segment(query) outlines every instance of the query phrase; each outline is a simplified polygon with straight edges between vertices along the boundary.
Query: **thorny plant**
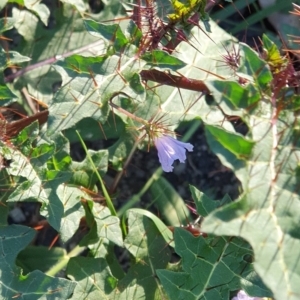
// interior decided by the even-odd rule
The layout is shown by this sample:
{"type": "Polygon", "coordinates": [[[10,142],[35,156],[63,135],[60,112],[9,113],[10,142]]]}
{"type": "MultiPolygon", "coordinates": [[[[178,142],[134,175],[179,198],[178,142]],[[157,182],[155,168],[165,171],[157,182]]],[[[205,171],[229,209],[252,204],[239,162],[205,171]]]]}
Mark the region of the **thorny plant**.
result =
{"type": "MultiPolygon", "coordinates": [[[[1,114],[0,176],[1,250],[1,295],[6,299],[75,299],[92,298],[103,299],[228,299],[252,296],[291,300],[300,298],[299,219],[299,77],[292,57],[298,51],[282,53],[265,34],[256,50],[237,42],[207,17],[205,0],[159,1],[139,0],[120,5],[119,1],[110,1],[98,12],[88,12],[84,1],[62,1],[49,4],[53,14],[46,5],[38,2],[18,2],[22,7],[15,6],[13,0],[6,3],[1,32],[3,37],[12,27],[24,40],[11,52],[5,36],[6,50],[1,51],[2,72],[10,67],[14,72],[2,75],[1,96],[2,106],[7,108],[23,96],[28,100],[25,108],[33,113],[30,117],[10,122],[1,114]],[[199,128],[200,120],[210,149],[218,156],[225,169],[231,169],[241,183],[240,196],[232,200],[227,194],[221,199],[214,200],[194,186],[189,186],[194,204],[187,206],[174,187],[162,174],[180,169],[174,160],[185,161],[186,177],[180,180],[192,179],[200,159],[193,144],[184,142],[199,128]],[[141,169],[149,174],[149,179],[124,203],[118,203],[121,177],[130,174],[130,164],[137,149],[148,150],[154,145],[157,149],[162,169],[144,160],[141,169]],[[19,222],[25,225],[7,224],[20,208],[22,202],[36,202],[44,219],[30,222],[21,217],[19,222]],[[42,226],[51,226],[57,232],[50,248],[28,246],[42,226]],[[161,217],[135,206],[149,190],[161,217]],[[86,157],[80,163],[71,157],[69,144],[80,141],[86,157]],[[89,150],[86,143],[97,140],[103,144],[100,150],[89,150]],[[176,135],[176,130],[183,122],[188,131],[183,137],[176,135]],[[29,66],[16,70],[16,66],[28,61],[33,59],[29,66]],[[120,263],[125,256],[130,267],[120,263]],[[190,210],[198,217],[192,222],[190,210]],[[246,130],[240,131],[237,124],[243,124],[246,130]],[[64,277],[53,277],[63,270],[64,277]]],[[[294,14],[300,14],[296,4],[294,14]]]]}

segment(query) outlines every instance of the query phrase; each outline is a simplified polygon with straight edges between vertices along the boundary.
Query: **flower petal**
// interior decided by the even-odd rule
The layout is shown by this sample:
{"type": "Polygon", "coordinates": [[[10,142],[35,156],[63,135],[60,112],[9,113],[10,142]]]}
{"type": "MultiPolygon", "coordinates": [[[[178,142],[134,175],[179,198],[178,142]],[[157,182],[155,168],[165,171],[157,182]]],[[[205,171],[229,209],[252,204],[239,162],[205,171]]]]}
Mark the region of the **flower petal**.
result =
{"type": "Polygon", "coordinates": [[[245,291],[241,290],[240,290],[237,295],[238,296],[233,297],[232,300],[263,300],[263,298],[257,297],[252,297],[247,295],[245,291]]]}
{"type": "Polygon", "coordinates": [[[167,172],[172,172],[173,170],[173,165],[172,167],[173,162],[177,159],[181,162],[184,162],[186,159],[186,150],[191,151],[193,151],[193,145],[192,145],[188,143],[181,142],[169,136],[163,135],[162,136],[155,138],[154,142],[156,147],[158,151],[158,157],[164,171],[167,172]]]}

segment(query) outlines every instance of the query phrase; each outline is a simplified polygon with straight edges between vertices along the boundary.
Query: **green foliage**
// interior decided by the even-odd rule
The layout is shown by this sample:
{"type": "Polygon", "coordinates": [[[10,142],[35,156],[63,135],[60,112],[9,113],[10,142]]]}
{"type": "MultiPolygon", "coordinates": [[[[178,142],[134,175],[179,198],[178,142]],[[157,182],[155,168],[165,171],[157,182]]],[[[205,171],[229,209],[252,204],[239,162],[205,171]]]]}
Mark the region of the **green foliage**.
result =
{"type": "Polygon", "coordinates": [[[24,299],[39,299],[43,298],[52,299],[67,299],[71,294],[76,286],[75,282],[71,282],[65,279],[51,277],[46,275],[40,271],[36,270],[26,275],[22,273],[21,269],[15,265],[15,260],[18,254],[18,252],[25,248],[31,241],[35,234],[34,230],[24,226],[11,225],[0,229],[1,235],[1,239],[0,243],[2,251],[2,258],[0,263],[1,269],[1,296],[5,299],[20,297],[24,299]]]}
{"type": "Polygon", "coordinates": [[[46,126],[39,117],[9,123],[0,119],[0,194],[1,294],[4,298],[47,299],[230,299],[239,290],[245,290],[250,296],[295,300],[300,298],[298,250],[300,246],[299,157],[299,82],[292,63],[266,35],[262,37],[263,51],[259,54],[246,44],[238,43],[210,19],[210,33],[200,30],[200,25],[190,22],[196,13],[204,16],[204,1],[160,1],[170,20],[160,17],[161,8],[154,9],[154,3],[146,0],[147,7],[155,16],[145,15],[145,9],[133,4],[131,16],[107,23],[106,16],[118,17],[124,9],[116,1],[104,2],[104,10],[98,13],[90,12],[86,1],[67,0],[47,6],[36,1],[5,1],[12,11],[11,18],[1,19],[1,34],[10,36],[13,27],[21,39],[11,51],[1,49],[0,66],[2,71],[19,65],[22,69],[9,75],[1,74],[0,95],[2,107],[18,100],[28,111],[32,100],[25,104],[21,97],[24,90],[50,111],[46,126]],[[190,191],[195,204],[194,213],[200,216],[200,224],[190,224],[191,215],[177,189],[162,174],[161,168],[154,172],[135,195],[119,204],[115,186],[127,168],[136,149],[146,150],[160,134],[170,135],[184,121],[192,135],[194,120],[201,120],[209,147],[225,167],[232,170],[241,183],[240,195],[237,200],[226,196],[215,201],[191,185],[190,191]],[[22,202],[37,202],[40,206],[40,213],[48,224],[58,232],[62,247],[50,249],[29,244],[36,235],[35,230],[26,226],[8,224],[8,217],[14,206],[22,202]],[[159,217],[147,210],[133,207],[148,190],[151,201],[147,205],[153,211],[159,210],[159,217]],[[70,151],[79,140],[86,156],[80,162],[73,159],[70,151]],[[243,136],[233,124],[231,118],[238,118],[247,128],[243,136]],[[102,148],[98,150],[86,149],[85,143],[102,140],[102,148]],[[68,253],[63,247],[79,234],[75,247],[68,253]],[[139,12],[146,24],[141,27],[136,18],[139,12]],[[126,270],[119,256],[127,257],[126,270]],[[176,263],[172,259],[175,253],[180,258],[176,263]],[[50,10],[53,24],[49,22],[50,10]]]}

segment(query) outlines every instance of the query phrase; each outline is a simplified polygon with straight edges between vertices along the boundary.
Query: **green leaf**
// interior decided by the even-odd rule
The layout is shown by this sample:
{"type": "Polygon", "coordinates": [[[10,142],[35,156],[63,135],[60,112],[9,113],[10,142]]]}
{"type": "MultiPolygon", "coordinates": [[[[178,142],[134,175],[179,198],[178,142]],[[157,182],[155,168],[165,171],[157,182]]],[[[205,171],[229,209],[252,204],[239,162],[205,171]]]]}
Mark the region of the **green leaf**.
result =
{"type": "Polygon", "coordinates": [[[159,50],[154,50],[152,51],[142,55],[141,58],[147,62],[149,66],[154,67],[166,68],[174,70],[176,70],[185,66],[186,64],[181,60],[173,56],[172,56],[165,51],[159,50]]]}
{"type": "Polygon", "coordinates": [[[215,149],[216,152],[220,152],[221,149],[224,148],[229,151],[236,156],[237,159],[242,160],[246,160],[251,154],[253,148],[255,144],[253,141],[247,140],[241,135],[225,131],[224,129],[209,125],[205,125],[205,133],[207,138],[208,144],[209,142],[211,148],[215,149]],[[220,150],[217,148],[220,147],[220,150]]]}
{"type": "Polygon", "coordinates": [[[19,252],[26,247],[35,236],[35,232],[33,229],[23,226],[11,225],[0,229],[0,246],[2,250],[2,258],[0,262],[1,278],[0,292],[3,297],[7,299],[12,299],[18,297],[20,297],[25,300],[30,300],[41,299],[41,294],[48,299],[67,299],[72,293],[77,283],[61,278],[54,278],[46,275],[40,271],[34,271],[24,276],[21,269],[15,266],[15,261],[19,252]]]}
{"type": "Polygon", "coordinates": [[[206,299],[210,300],[219,299],[229,299],[229,292],[239,289],[241,281],[246,281],[249,288],[255,291],[257,295],[266,295],[267,291],[262,284],[257,286],[249,280],[249,273],[254,271],[252,265],[243,259],[243,257],[252,253],[248,245],[242,239],[234,238],[203,238],[202,236],[195,238],[188,232],[178,227],[174,232],[175,250],[182,258],[182,272],[175,272],[167,270],[158,270],[157,274],[170,299],[206,299]]]}
{"type": "Polygon", "coordinates": [[[162,220],[152,213],[146,210],[137,208],[133,208],[129,210],[128,210],[126,214],[128,215],[130,211],[131,212],[142,215],[152,220],[158,230],[168,245],[174,247],[173,237],[173,233],[172,232],[162,221],[162,220]]]}
{"type": "MultiPolygon", "coordinates": [[[[300,238],[298,231],[300,205],[298,193],[298,187],[299,181],[297,168],[298,164],[299,147],[294,145],[294,141],[298,141],[299,137],[298,132],[288,125],[297,123],[294,113],[290,111],[282,111],[276,120],[270,121],[270,117],[274,108],[268,103],[260,102],[260,110],[249,116],[251,125],[249,134],[255,143],[252,153],[247,162],[242,165],[236,164],[234,168],[242,183],[243,192],[239,201],[226,205],[207,216],[202,225],[203,232],[221,235],[232,235],[239,236],[248,241],[253,248],[255,257],[254,268],[267,286],[273,291],[274,297],[279,299],[296,300],[300,293],[300,289],[296,279],[300,274],[300,266],[297,253],[293,250],[300,246],[300,238]]],[[[234,159],[228,157],[230,162],[234,165],[234,159]]]]}
{"type": "Polygon", "coordinates": [[[207,82],[207,86],[208,86],[217,104],[221,106],[225,113],[231,114],[231,115],[235,113],[237,115],[241,114],[241,109],[248,109],[254,107],[256,103],[260,100],[259,92],[254,85],[250,83],[246,86],[242,86],[238,83],[233,81],[221,80],[223,81],[217,80],[207,82]]]}
{"type": "Polygon", "coordinates": [[[180,225],[185,224],[190,221],[190,216],[189,211],[186,206],[183,200],[170,183],[165,179],[165,178],[161,177],[154,181],[150,188],[150,191],[152,195],[152,198],[156,205],[160,213],[168,225],[180,225]]]}
{"type": "Polygon", "coordinates": [[[29,201],[38,201],[42,203],[41,214],[48,218],[49,223],[58,231],[60,230],[61,220],[64,212],[62,200],[57,193],[57,189],[59,185],[66,182],[71,176],[70,172],[55,170],[49,170],[47,166],[47,162],[54,153],[55,149],[55,145],[42,142],[35,147],[31,146],[36,137],[38,132],[38,123],[34,122],[19,133],[15,140],[15,142],[18,147],[17,149],[5,146],[0,149],[4,158],[12,161],[6,169],[9,175],[14,176],[18,185],[14,189],[7,200],[8,202],[29,201]]]}
{"type": "Polygon", "coordinates": [[[120,58],[114,55],[104,60],[96,71],[92,79],[90,75],[84,74],[78,74],[66,68],[66,62],[59,62],[56,68],[62,75],[63,82],[63,86],[57,93],[51,102],[50,113],[48,124],[48,134],[51,135],[58,131],[71,127],[84,118],[91,117],[103,123],[106,122],[109,112],[108,101],[116,98],[120,93],[125,94],[139,102],[143,102],[145,96],[145,92],[137,91],[128,84],[134,74],[136,74],[142,65],[134,59],[124,56],[120,58]],[[99,86],[95,86],[95,82],[99,82],[99,86]],[[120,63],[122,67],[119,69],[120,63]]]}
{"type": "Polygon", "coordinates": [[[125,273],[120,264],[120,259],[119,255],[117,258],[116,250],[114,244],[104,239],[99,239],[98,243],[91,245],[89,245],[90,252],[90,256],[96,258],[103,258],[106,260],[113,275],[115,277],[119,280],[120,280],[124,277],[125,273]]]}
{"type": "Polygon", "coordinates": [[[94,205],[94,202],[89,200],[83,203],[84,208],[86,213],[86,218],[87,224],[90,229],[89,233],[85,236],[81,242],[81,245],[86,245],[95,243],[101,238],[108,240],[115,244],[119,246],[123,246],[123,239],[121,230],[120,225],[120,221],[118,217],[112,216],[108,208],[101,205],[94,205]]]}
{"type": "MultiPolygon", "coordinates": [[[[189,38],[189,43],[181,42],[172,55],[187,64],[174,75],[182,74],[182,82],[190,83],[189,79],[193,79],[201,81],[206,85],[220,76],[228,80],[232,79],[232,71],[228,68],[224,67],[224,63],[221,56],[227,54],[226,49],[223,45],[231,44],[228,47],[236,46],[230,35],[221,29],[212,21],[211,28],[212,33],[208,34],[197,28],[193,29],[189,38]],[[213,42],[218,40],[218,44],[213,42]],[[232,41],[230,44],[228,41],[232,41]],[[201,49],[199,46],[201,43],[201,49]]],[[[224,117],[219,109],[213,109],[202,97],[199,91],[181,88],[175,88],[165,84],[159,85],[156,83],[147,82],[147,84],[157,96],[161,104],[160,107],[161,111],[166,114],[167,124],[172,124],[171,129],[176,128],[183,119],[186,121],[196,118],[201,118],[202,121],[214,125],[227,125],[224,121],[224,117]]]]}
{"type": "Polygon", "coordinates": [[[69,69],[76,72],[80,74],[81,73],[91,74],[91,72],[93,72],[100,68],[106,58],[105,56],[93,57],[85,57],[81,55],[76,54],[66,58],[63,65],[64,65],[66,69],[69,69]]]}
{"type": "MultiPolygon", "coordinates": [[[[93,190],[95,185],[99,181],[94,171],[94,167],[90,164],[90,160],[86,157],[82,162],[73,162],[71,166],[73,173],[72,177],[69,182],[76,185],[85,187],[89,189],[93,190]]],[[[101,150],[97,151],[89,150],[88,152],[99,173],[102,175],[106,173],[108,166],[108,150],[101,150]]]]}
{"type": "Polygon", "coordinates": [[[122,49],[128,42],[127,38],[126,37],[118,24],[105,24],[96,22],[92,20],[84,20],[84,23],[86,27],[86,30],[92,35],[99,38],[105,38],[107,41],[114,42],[114,45],[118,51],[119,50],[122,49]]]}
{"type": "Polygon", "coordinates": [[[38,246],[39,247],[32,246],[28,246],[18,254],[17,259],[17,265],[23,269],[23,274],[26,274],[35,270],[39,270],[43,272],[47,271],[58,262],[64,259],[67,255],[66,251],[62,248],[57,248],[59,247],[49,249],[48,247],[38,246]]]}
{"type": "Polygon", "coordinates": [[[62,171],[68,171],[70,166],[72,162],[72,160],[70,156],[70,148],[69,141],[61,134],[57,134],[53,139],[53,141],[55,145],[55,152],[51,159],[47,161],[47,166],[49,170],[62,171]]]}
{"type": "Polygon", "coordinates": [[[13,7],[13,17],[15,21],[15,26],[18,31],[24,38],[18,45],[15,50],[32,59],[30,64],[34,64],[43,61],[39,66],[34,68],[22,75],[22,77],[12,83],[17,91],[23,87],[27,88],[29,93],[41,101],[47,103],[53,99],[53,95],[61,83],[61,77],[54,69],[49,67],[49,63],[52,64],[64,54],[64,57],[69,56],[75,52],[84,55],[90,55],[90,50],[99,55],[103,55],[103,43],[99,39],[87,34],[81,16],[71,5],[67,4],[57,6],[55,2],[51,1],[46,5],[52,10],[51,23],[48,27],[42,26],[35,15],[27,10],[19,10],[13,7]],[[20,20],[27,20],[23,22],[20,20]]]}
{"type": "MultiPolygon", "coordinates": [[[[1,33],[6,31],[12,29],[14,25],[14,22],[13,18],[7,17],[3,18],[1,18],[0,21],[0,31],[1,33]]],[[[0,9],[2,9],[1,7],[4,5],[0,4],[0,9]]]]}
{"type": "Polygon", "coordinates": [[[25,7],[30,10],[34,11],[40,18],[41,20],[44,24],[46,27],[48,24],[48,19],[50,15],[50,12],[48,8],[45,4],[42,3],[42,5],[39,1],[33,0],[24,0],[25,7]]]}
{"type": "Polygon", "coordinates": [[[48,8],[45,4],[41,4],[40,1],[30,0],[9,0],[10,3],[16,3],[21,6],[25,6],[28,10],[35,12],[40,18],[41,20],[44,24],[46,27],[48,24],[48,19],[50,15],[50,12],[48,8]]]}
{"type": "Polygon", "coordinates": [[[133,134],[129,132],[124,131],[124,133],[120,134],[120,138],[110,147],[108,148],[109,154],[109,159],[115,169],[119,171],[123,169],[123,166],[126,160],[127,153],[128,155],[134,146],[134,143],[133,134]]]}
{"type": "Polygon", "coordinates": [[[270,40],[266,34],[264,34],[263,37],[263,43],[264,49],[266,53],[265,54],[266,58],[265,59],[273,69],[275,73],[281,71],[282,67],[287,65],[287,59],[281,56],[280,53],[280,52],[275,43],[270,40]]]}
{"type": "Polygon", "coordinates": [[[2,10],[5,6],[7,4],[8,0],[3,0],[0,4],[0,9],[2,10]]]}
{"type": "Polygon", "coordinates": [[[31,59],[30,57],[24,56],[19,53],[15,51],[6,51],[2,48],[1,47],[0,58],[0,70],[3,70],[9,67],[15,67],[15,65],[21,63],[30,61],[31,59]]]}
{"type": "Polygon", "coordinates": [[[265,85],[269,84],[272,79],[272,75],[270,70],[266,62],[260,58],[259,58],[258,54],[247,45],[240,43],[241,47],[244,54],[241,61],[240,67],[238,71],[244,74],[246,74],[246,77],[250,75],[253,79],[258,89],[262,90],[267,86],[265,85]]]}
{"type": "Polygon", "coordinates": [[[60,235],[60,239],[64,242],[69,241],[79,228],[81,219],[85,216],[85,213],[81,203],[82,199],[91,200],[91,197],[83,190],[79,187],[75,187],[64,185],[60,185],[57,189],[57,194],[61,201],[63,205],[64,210],[61,218],[59,230],[60,235]]]}
{"type": "Polygon", "coordinates": [[[0,85],[0,100],[2,103],[0,104],[4,105],[10,102],[14,99],[16,99],[16,95],[5,85],[0,85]]]}
{"type": "Polygon", "coordinates": [[[214,201],[202,192],[197,189],[193,186],[190,186],[190,190],[197,209],[198,214],[203,217],[205,217],[215,210],[217,208],[232,201],[228,196],[226,196],[221,200],[223,201],[214,201]]]}
{"type": "Polygon", "coordinates": [[[184,1],[186,0],[181,1],[175,0],[171,0],[171,3],[174,10],[174,13],[168,15],[168,17],[172,23],[177,23],[179,22],[186,23],[188,18],[192,15],[197,12],[201,13],[201,17],[204,17],[204,9],[206,4],[206,0],[194,0],[184,1]]]}
{"type": "Polygon", "coordinates": [[[74,142],[78,142],[78,137],[75,131],[76,129],[80,134],[80,135],[84,141],[99,141],[107,139],[117,139],[121,134],[125,132],[125,125],[123,121],[115,114],[110,114],[108,117],[107,122],[103,125],[91,118],[87,118],[82,120],[78,122],[74,128],[67,129],[65,132],[65,135],[71,143],[74,142]],[[110,124],[114,124],[113,126],[110,124]]]}
{"type": "Polygon", "coordinates": [[[117,291],[113,295],[114,299],[135,299],[139,298],[160,299],[164,299],[165,296],[157,279],[155,270],[166,267],[170,258],[170,254],[167,245],[154,224],[149,218],[137,212],[131,210],[127,212],[128,220],[128,226],[129,232],[124,242],[125,246],[135,259],[127,274],[123,279],[119,281],[117,291]]]}
{"type": "Polygon", "coordinates": [[[83,0],[59,0],[64,3],[68,3],[75,7],[78,11],[82,13],[86,11],[86,5],[83,0]]]}
{"type": "MultiPolygon", "coordinates": [[[[39,28],[38,23],[39,21],[36,15],[33,13],[27,10],[22,10],[15,7],[13,7],[12,12],[12,16],[14,21],[14,25],[19,34],[24,37],[26,41],[33,41],[36,33],[35,31],[40,29],[39,28]],[[27,17],[28,21],[24,22],[23,22],[19,20],[26,19],[27,17]]],[[[18,52],[25,53],[26,53],[26,48],[22,50],[24,51],[20,51],[18,52]]],[[[29,51],[28,54],[29,56],[29,51]]]]}
{"type": "Polygon", "coordinates": [[[113,299],[109,295],[115,288],[117,284],[118,280],[113,276],[111,272],[108,264],[104,258],[98,258],[79,257],[71,259],[68,265],[67,270],[68,277],[72,278],[72,280],[77,281],[77,285],[74,291],[74,293],[71,299],[86,299],[113,299]]]}

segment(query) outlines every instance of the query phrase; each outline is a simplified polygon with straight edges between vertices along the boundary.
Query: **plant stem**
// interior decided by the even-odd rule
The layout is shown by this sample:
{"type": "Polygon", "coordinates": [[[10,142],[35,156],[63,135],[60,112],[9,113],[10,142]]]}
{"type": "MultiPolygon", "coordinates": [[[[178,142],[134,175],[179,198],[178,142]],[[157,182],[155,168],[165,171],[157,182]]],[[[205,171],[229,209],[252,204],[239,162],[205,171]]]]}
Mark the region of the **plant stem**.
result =
{"type": "Polygon", "coordinates": [[[126,202],[126,204],[121,207],[118,211],[118,215],[119,217],[123,215],[127,210],[134,206],[134,204],[140,201],[141,197],[145,194],[152,184],[155,181],[159,179],[162,173],[162,169],[163,168],[159,167],[148,180],[141,190],[136,194],[132,196],[130,200],[126,202]]]}
{"type": "Polygon", "coordinates": [[[87,157],[91,164],[98,179],[100,183],[103,194],[106,200],[107,206],[109,209],[112,215],[117,216],[117,214],[111,199],[109,194],[101,177],[93,161],[90,156],[87,148],[78,131],[76,129],[76,132],[83,147],[86,153],[87,157]]]}
{"type": "Polygon", "coordinates": [[[69,252],[66,256],[45,273],[46,275],[50,276],[54,276],[64,268],[65,268],[71,258],[77,256],[86,249],[85,248],[80,246],[78,244],[73,250],[69,252]]]}
{"type": "Polygon", "coordinates": [[[113,193],[114,193],[115,189],[116,189],[118,184],[127,168],[130,163],[131,159],[132,159],[133,155],[135,152],[139,143],[140,143],[140,140],[144,134],[143,132],[138,138],[132,148],[123,166],[123,169],[119,172],[118,173],[114,179],[114,180],[110,188],[110,192],[113,193]]]}
{"type": "Polygon", "coordinates": [[[190,123],[192,124],[190,125],[188,130],[184,135],[181,140],[181,141],[185,142],[189,140],[192,136],[198,129],[201,124],[202,124],[201,120],[197,119],[196,119],[190,123]]]}
{"type": "Polygon", "coordinates": [[[209,90],[202,80],[199,80],[187,78],[183,76],[179,76],[160,71],[153,69],[151,70],[143,70],[140,74],[143,80],[147,81],[148,80],[152,81],[166,85],[172,86],[178,88],[182,88],[201,92],[206,94],[210,94],[209,90]]]}

